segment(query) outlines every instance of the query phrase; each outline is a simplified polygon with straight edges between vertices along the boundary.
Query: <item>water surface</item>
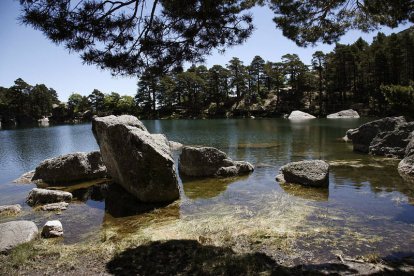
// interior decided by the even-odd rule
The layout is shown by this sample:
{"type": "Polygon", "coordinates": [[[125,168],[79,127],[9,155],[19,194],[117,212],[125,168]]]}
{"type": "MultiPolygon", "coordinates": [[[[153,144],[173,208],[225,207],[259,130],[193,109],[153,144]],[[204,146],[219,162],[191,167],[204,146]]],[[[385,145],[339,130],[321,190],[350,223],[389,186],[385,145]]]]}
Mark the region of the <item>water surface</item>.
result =
{"type": "MultiPolygon", "coordinates": [[[[167,239],[186,235],[200,239],[218,239],[213,244],[233,239],[224,235],[237,236],[240,241],[245,236],[250,237],[247,243],[233,243],[237,250],[261,250],[271,255],[273,251],[267,249],[277,243],[280,250],[281,238],[293,260],[324,261],[331,259],[334,254],[357,255],[378,254],[382,256],[411,253],[414,246],[414,185],[404,181],[397,173],[398,160],[353,153],[351,144],[340,141],[347,129],[357,127],[369,119],[336,120],[320,119],[296,122],[283,119],[241,119],[237,120],[152,120],[143,122],[151,133],[164,133],[168,139],[191,145],[203,145],[216,147],[222,150],[235,160],[246,160],[257,166],[251,175],[239,178],[219,179],[180,179],[181,200],[172,205],[150,213],[143,211],[132,213],[124,212],[122,204],[116,198],[107,197],[107,189],[97,183],[86,183],[64,189],[74,192],[76,200],[68,209],[60,214],[35,211],[25,204],[25,197],[35,184],[15,184],[11,182],[23,173],[33,169],[44,159],[76,151],[90,151],[98,149],[89,124],[54,126],[47,128],[31,128],[0,131],[0,204],[22,204],[25,212],[17,219],[32,219],[41,227],[47,219],[58,218],[65,226],[65,242],[72,243],[104,236],[122,239],[129,233],[141,232],[155,238],[167,239]],[[305,159],[325,159],[331,164],[329,189],[308,189],[295,185],[279,185],[275,178],[280,167],[289,162],[305,159]],[[251,245],[251,237],[257,237],[257,245],[251,245]]],[[[14,219],[2,217],[0,222],[14,219]]],[[[173,157],[178,160],[178,152],[173,157]]]]}

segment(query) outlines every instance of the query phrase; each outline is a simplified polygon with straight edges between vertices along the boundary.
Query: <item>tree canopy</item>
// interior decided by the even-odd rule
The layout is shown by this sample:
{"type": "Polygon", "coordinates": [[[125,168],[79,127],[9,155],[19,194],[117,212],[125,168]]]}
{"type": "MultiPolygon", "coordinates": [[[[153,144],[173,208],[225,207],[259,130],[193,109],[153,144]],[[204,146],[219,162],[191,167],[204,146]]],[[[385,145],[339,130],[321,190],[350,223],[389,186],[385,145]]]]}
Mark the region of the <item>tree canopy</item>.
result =
{"type": "Polygon", "coordinates": [[[274,21],[277,27],[282,29],[284,35],[301,46],[318,42],[333,43],[349,29],[372,30],[382,25],[394,27],[401,23],[414,22],[414,6],[413,1],[398,0],[394,1],[376,0],[330,0],[326,1],[300,0],[153,0],[124,0],[120,1],[100,0],[20,0],[22,8],[21,21],[40,30],[53,42],[64,45],[71,51],[79,52],[85,63],[97,65],[104,69],[109,69],[114,75],[134,75],[143,73],[145,68],[153,67],[163,74],[172,68],[179,68],[185,62],[199,62],[214,49],[224,50],[228,47],[243,43],[251,34],[254,28],[252,18],[247,10],[256,5],[266,5],[274,11],[275,15],[274,21]]]}

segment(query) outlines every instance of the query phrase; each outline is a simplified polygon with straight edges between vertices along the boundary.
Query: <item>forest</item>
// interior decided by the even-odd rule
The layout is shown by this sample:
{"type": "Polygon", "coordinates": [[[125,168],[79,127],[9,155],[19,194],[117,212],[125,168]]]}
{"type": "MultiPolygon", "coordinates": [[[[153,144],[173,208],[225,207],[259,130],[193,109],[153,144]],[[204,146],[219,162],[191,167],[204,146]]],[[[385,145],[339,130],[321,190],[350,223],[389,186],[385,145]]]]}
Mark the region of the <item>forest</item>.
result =
{"type": "Polygon", "coordinates": [[[215,65],[209,68],[203,65],[193,65],[186,70],[179,67],[164,74],[150,67],[142,73],[139,79],[136,96],[122,96],[115,92],[105,94],[95,88],[87,97],[74,92],[65,104],[59,101],[55,90],[43,84],[30,85],[20,78],[9,88],[0,87],[0,113],[3,123],[14,119],[18,124],[35,121],[43,117],[49,117],[56,122],[68,122],[76,120],[88,120],[94,115],[131,114],[144,118],[214,118],[254,116],[263,117],[277,117],[297,109],[308,112],[320,117],[342,109],[352,108],[366,116],[402,114],[409,116],[414,114],[414,27],[388,37],[379,32],[370,45],[361,38],[351,45],[337,44],[332,52],[328,53],[317,51],[313,54],[311,65],[306,64],[295,54],[286,54],[278,61],[266,61],[257,54],[249,64],[245,64],[237,57],[232,58],[226,65],[215,65]]]}

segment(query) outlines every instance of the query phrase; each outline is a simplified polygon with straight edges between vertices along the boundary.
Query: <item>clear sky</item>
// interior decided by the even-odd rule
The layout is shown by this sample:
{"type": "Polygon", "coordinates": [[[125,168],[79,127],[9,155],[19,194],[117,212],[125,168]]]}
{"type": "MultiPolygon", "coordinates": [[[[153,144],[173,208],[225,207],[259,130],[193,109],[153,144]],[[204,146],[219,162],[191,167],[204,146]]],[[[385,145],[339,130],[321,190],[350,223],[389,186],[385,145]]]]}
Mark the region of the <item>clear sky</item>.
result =
{"type": "MultiPolygon", "coordinates": [[[[61,101],[67,101],[70,94],[74,92],[84,95],[90,94],[95,88],[105,93],[113,92],[135,96],[137,85],[137,78],[113,78],[109,72],[101,70],[94,66],[84,65],[77,53],[70,53],[61,45],[56,45],[50,42],[41,32],[19,24],[17,19],[19,15],[19,2],[14,0],[0,0],[0,86],[8,87],[12,86],[15,79],[21,78],[32,85],[42,83],[56,90],[61,101]]],[[[210,67],[215,64],[225,65],[232,57],[239,57],[245,64],[249,64],[255,55],[259,55],[266,60],[279,61],[284,54],[291,53],[297,53],[304,63],[309,64],[313,53],[318,50],[328,52],[333,49],[334,45],[317,45],[316,47],[304,48],[297,47],[294,43],[283,37],[281,31],[276,29],[275,25],[272,21],[272,12],[268,9],[259,7],[252,9],[256,30],[245,44],[228,49],[225,54],[214,53],[207,58],[206,66],[210,67]]],[[[345,44],[352,43],[361,36],[370,43],[377,32],[368,34],[352,31],[345,35],[340,42],[345,44]]],[[[395,29],[383,28],[381,31],[387,34],[405,29],[408,25],[395,29]]]]}

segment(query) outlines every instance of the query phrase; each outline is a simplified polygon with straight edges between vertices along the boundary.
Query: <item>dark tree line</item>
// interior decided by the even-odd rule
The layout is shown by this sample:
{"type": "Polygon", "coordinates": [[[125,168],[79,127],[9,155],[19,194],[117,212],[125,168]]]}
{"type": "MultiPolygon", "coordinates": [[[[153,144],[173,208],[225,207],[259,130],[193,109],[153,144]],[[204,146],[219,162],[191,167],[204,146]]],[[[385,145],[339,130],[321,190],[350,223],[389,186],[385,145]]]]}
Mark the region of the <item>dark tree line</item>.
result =
{"type": "Polygon", "coordinates": [[[30,85],[20,78],[16,80],[14,85],[8,88],[0,87],[0,120],[5,126],[9,125],[33,123],[42,118],[48,118],[55,122],[61,123],[86,120],[90,120],[93,115],[103,116],[108,115],[132,114],[137,115],[137,106],[132,96],[122,96],[115,92],[109,94],[105,94],[96,89],[88,96],[83,96],[75,92],[69,96],[67,103],[63,103],[58,100],[57,93],[53,88],[48,88],[45,84],[30,85]]]}
{"type": "Polygon", "coordinates": [[[186,70],[175,70],[165,74],[149,69],[143,73],[138,83],[138,91],[135,98],[141,117],[152,117],[174,116],[183,117],[214,117],[248,115],[276,116],[297,109],[303,109],[320,116],[346,108],[353,108],[367,115],[394,114],[413,114],[414,97],[413,93],[414,69],[414,29],[410,28],[400,33],[387,36],[379,32],[370,46],[361,38],[351,45],[337,44],[332,53],[314,52],[311,65],[305,65],[296,54],[285,54],[279,62],[266,61],[258,55],[249,64],[245,64],[238,58],[231,59],[225,66],[217,65],[207,68],[203,65],[193,66],[186,70]]]}

